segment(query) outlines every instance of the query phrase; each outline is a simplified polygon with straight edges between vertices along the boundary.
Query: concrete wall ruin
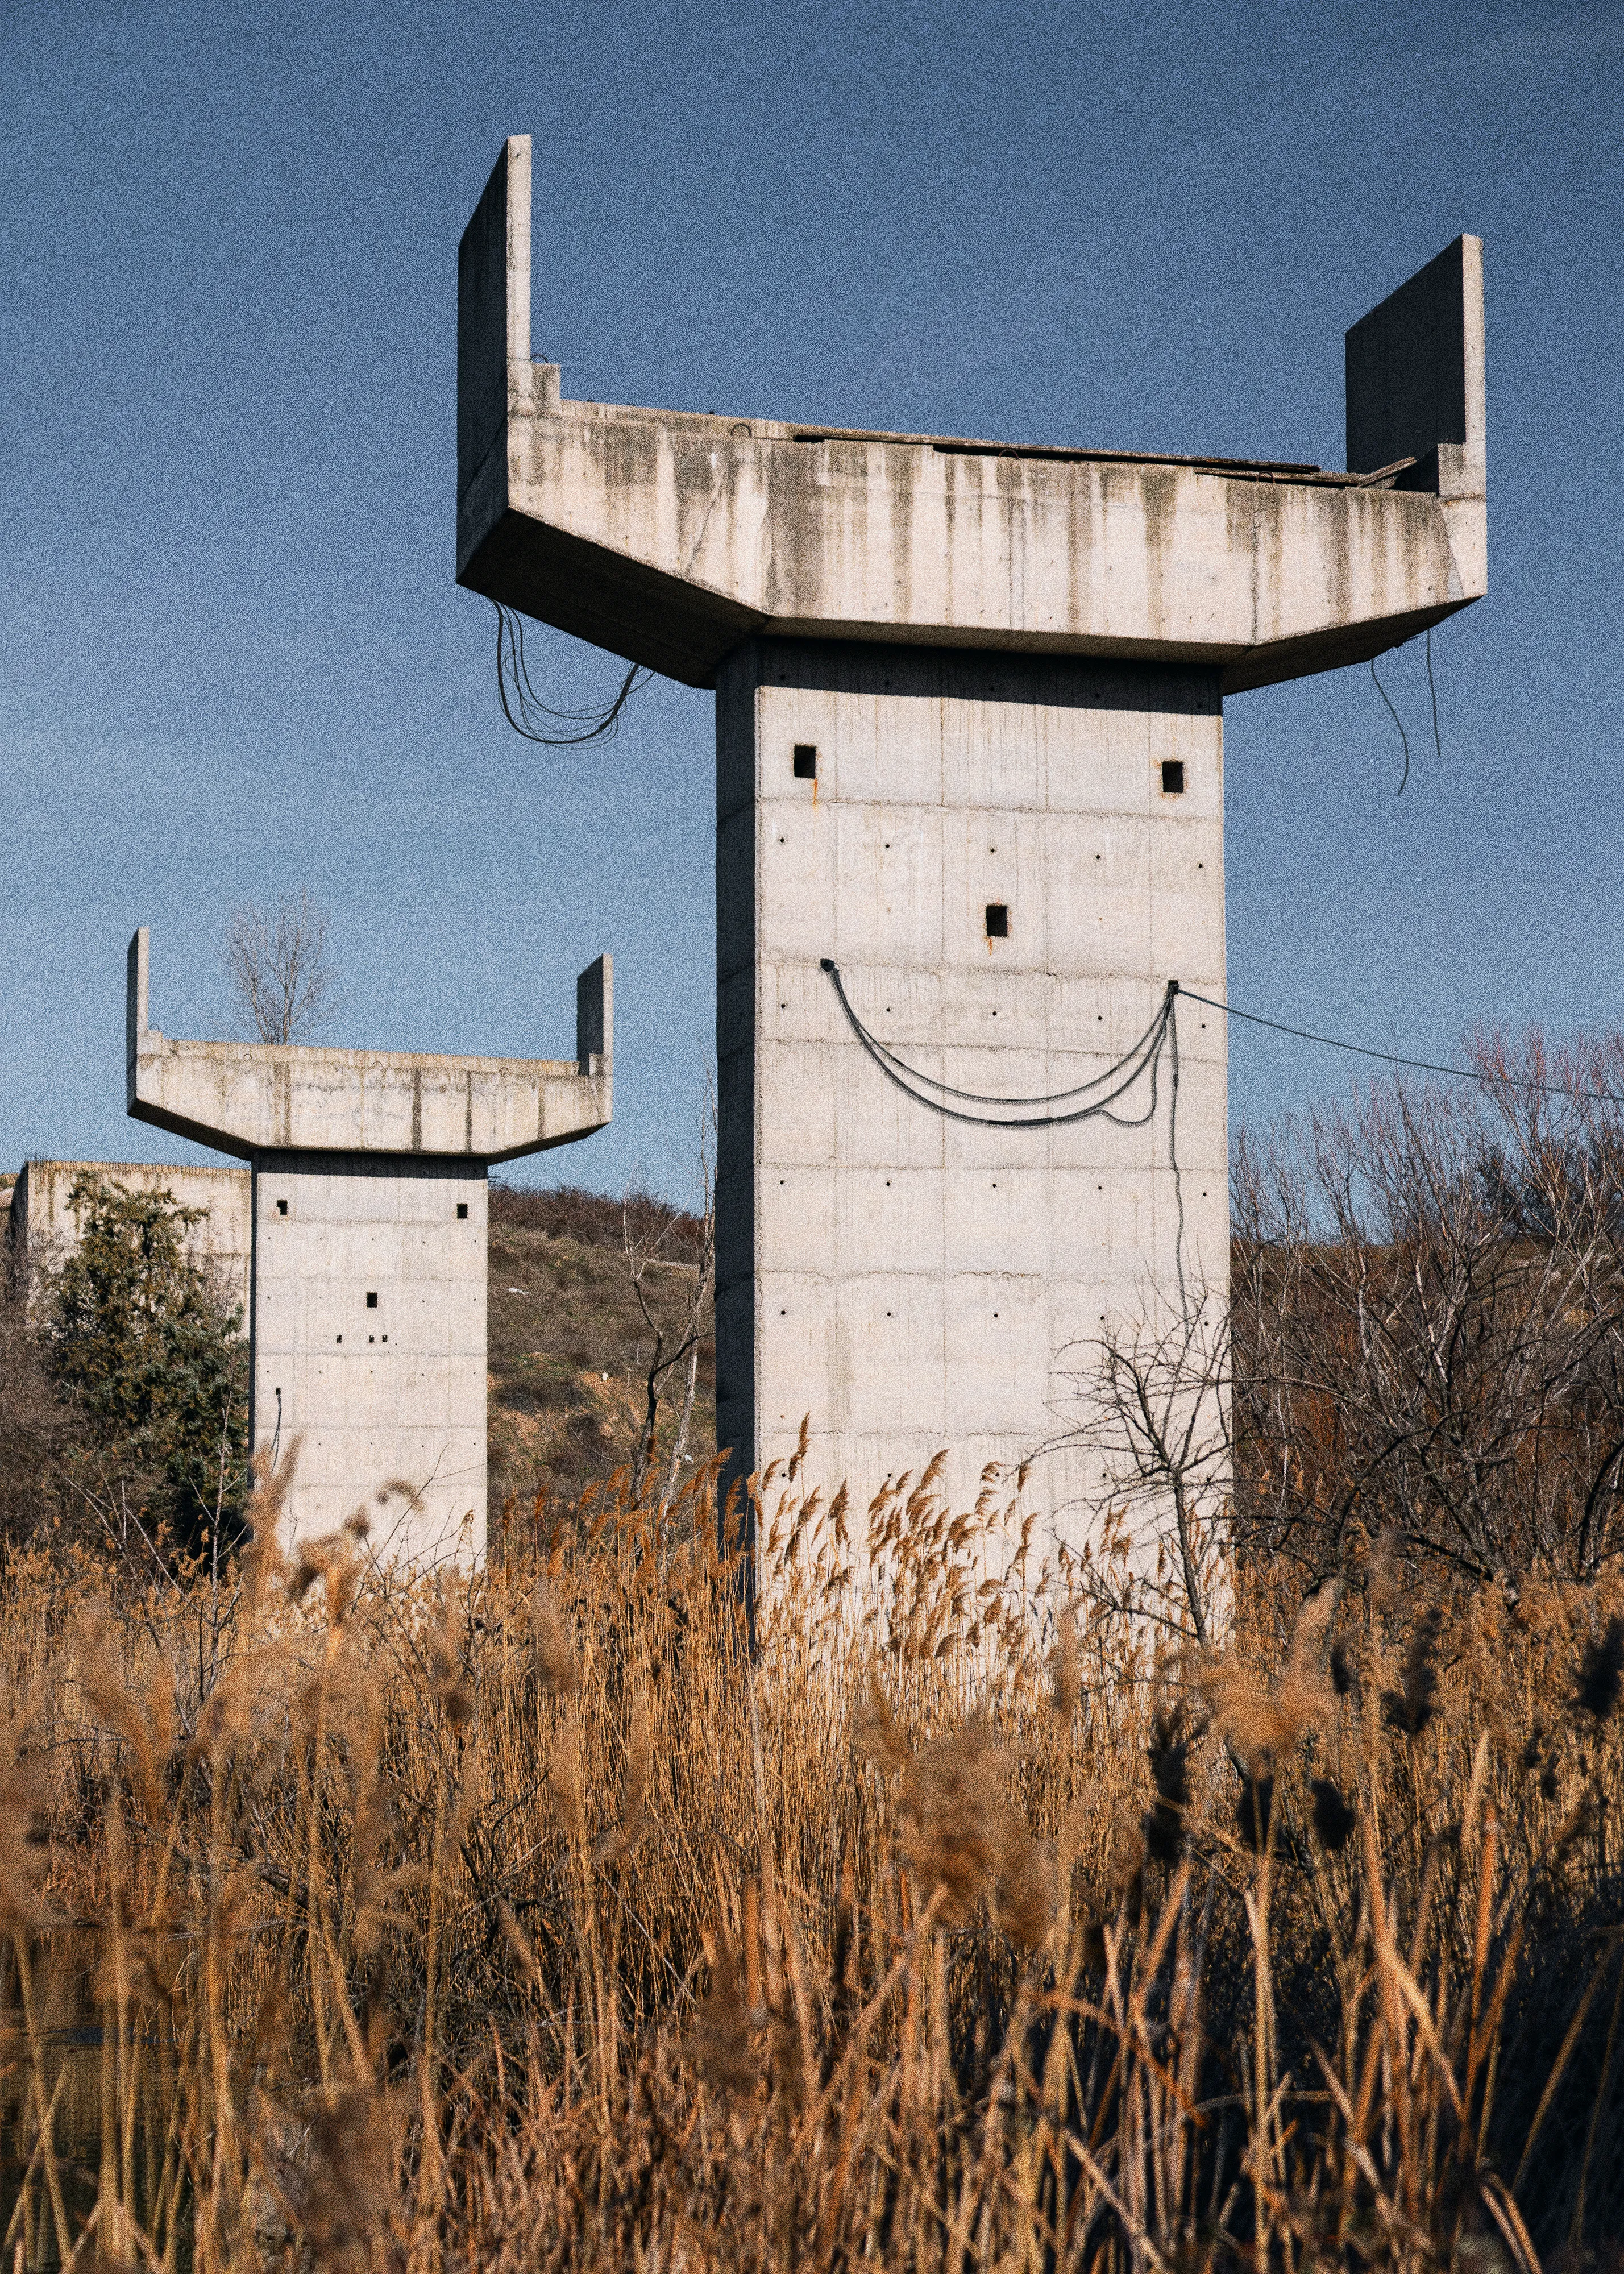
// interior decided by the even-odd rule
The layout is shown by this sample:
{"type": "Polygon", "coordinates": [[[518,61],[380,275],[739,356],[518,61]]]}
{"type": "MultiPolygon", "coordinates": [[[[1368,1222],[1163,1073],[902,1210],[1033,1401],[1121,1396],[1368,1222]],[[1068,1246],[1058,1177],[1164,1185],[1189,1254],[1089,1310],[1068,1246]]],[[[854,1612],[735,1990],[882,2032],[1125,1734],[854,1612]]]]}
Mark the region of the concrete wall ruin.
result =
{"type": "Polygon", "coordinates": [[[11,1193],[8,1224],[13,1253],[26,1257],[30,1273],[58,1268],[77,1244],[82,1230],[81,1211],[71,1205],[69,1195],[80,1178],[95,1178],[139,1192],[167,1191],[180,1206],[204,1211],[201,1220],[188,1231],[185,1245],[190,1256],[218,1271],[223,1294],[246,1315],[252,1243],[252,1200],[247,1170],[199,1165],[173,1166],[124,1163],[31,1160],[20,1170],[11,1193]]]}

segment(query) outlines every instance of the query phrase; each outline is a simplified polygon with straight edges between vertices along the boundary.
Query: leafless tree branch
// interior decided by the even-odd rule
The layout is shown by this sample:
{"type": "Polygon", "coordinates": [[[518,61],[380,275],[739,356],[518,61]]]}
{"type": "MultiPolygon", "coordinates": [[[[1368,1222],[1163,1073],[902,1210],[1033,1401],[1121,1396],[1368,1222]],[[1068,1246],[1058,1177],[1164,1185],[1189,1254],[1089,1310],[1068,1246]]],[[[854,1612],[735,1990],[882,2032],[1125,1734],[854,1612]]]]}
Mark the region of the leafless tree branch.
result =
{"type": "Polygon", "coordinates": [[[222,955],[242,1020],[253,1040],[274,1043],[310,1043],[325,1029],[337,1005],[336,984],[330,962],[328,920],[304,889],[282,897],[273,913],[256,904],[244,905],[233,915],[222,955]]]}

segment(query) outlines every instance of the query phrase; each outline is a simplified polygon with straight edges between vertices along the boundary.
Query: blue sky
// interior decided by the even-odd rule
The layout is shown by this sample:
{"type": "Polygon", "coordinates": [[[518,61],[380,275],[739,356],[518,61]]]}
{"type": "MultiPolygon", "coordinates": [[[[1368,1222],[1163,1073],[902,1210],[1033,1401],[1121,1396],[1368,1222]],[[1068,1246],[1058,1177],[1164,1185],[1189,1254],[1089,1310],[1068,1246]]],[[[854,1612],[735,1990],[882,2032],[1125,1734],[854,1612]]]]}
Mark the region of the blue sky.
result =
{"type": "MultiPolygon", "coordinates": [[[[153,927],[154,1021],[180,1035],[227,1026],[216,950],[233,905],[306,885],[329,908],[348,1002],[339,1041],[546,1056],[572,1048],[574,973],[605,945],[618,958],[617,1112],[612,1132],[522,1167],[525,1178],[691,1193],[713,1009],[711,698],[657,681],[607,749],[547,753],[513,736],[496,705],[492,610],[453,584],[455,243],[506,132],[535,136],[535,352],[561,361],[568,395],[885,427],[1342,463],[1342,332],[1462,229],[1486,240],[1492,595],[1433,638],[1444,752],[1434,754],[1419,646],[1387,667],[1417,758],[1402,802],[1398,738],[1363,668],[1237,698],[1226,710],[1230,998],[1238,1006],[1436,1058],[1478,1023],[1568,1033],[1624,1023],[1616,930],[1620,829],[1624,18],[1615,6],[817,6],[703,5],[83,6],[13,0],[0,20],[0,1165],[31,1155],[176,1158],[195,1150],[123,1118],[123,947],[138,921],[153,927]]],[[[1351,1063],[1239,1027],[1231,1039],[1234,1117],[1252,1123],[1348,1088],[1351,1063]]],[[[549,633],[534,643],[559,701],[587,704],[619,680],[613,660],[549,633]]]]}

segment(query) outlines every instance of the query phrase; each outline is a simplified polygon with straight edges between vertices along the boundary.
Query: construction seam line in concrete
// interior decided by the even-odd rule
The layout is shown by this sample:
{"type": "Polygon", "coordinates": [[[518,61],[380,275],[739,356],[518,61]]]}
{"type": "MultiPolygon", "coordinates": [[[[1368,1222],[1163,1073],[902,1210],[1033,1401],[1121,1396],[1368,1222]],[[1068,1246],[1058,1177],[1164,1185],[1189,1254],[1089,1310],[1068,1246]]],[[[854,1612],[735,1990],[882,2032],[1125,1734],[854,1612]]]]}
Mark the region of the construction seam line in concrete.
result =
{"type": "Polygon", "coordinates": [[[1074,1386],[1100,1334],[1228,1288],[1227,1040],[1222,1013],[1169,997],[1169,981],[1223,1000],[1222,702],[1240,691],[1372,659],[1470,604],[1487,587],[1482,246],[1462,236],[1345,335],[1346,469],[871,432],[569,400],[560,364],[532,350],[530,139],[506,143],[459,249],[457,577],[467,588],[718,697],[718,1434],[742,1474],[788,1452],[810,1413],[807,1484],[864,1493],[948,1447],[947,1490],[968,1504],[987,1461],[1009,1470],[1041,1450],[1029,1483],[1058,1533],[1081,1536],[1101,1484],[1093,1457],[1066,1440],[1074,1386]],[[1183,1056],[1176,1162],[1165,1110],[1018,1126],[956,1121],[888,1077],[886,1053],[936,1095],[1048,1098],[1081,1090],[1130,1058],[1165,999],[1183,1056]]]}
{"type": "Polygon", "coordinates": [[[364,1506],[381,1552],[420,1564],[482,1552],[485,1528],[487,1170],[491,1164],[588,1137],[610,1122],[613,1094],[613,971],[603,955],[577,981],[575,1059],[566,1061],[458,1058],[284,1044],[177,1041],[148,1025],[148,934],[143,927],[132,938],[127,964],[127,1110],[130,1116],[247,1160],[250,1165],[251,1442],[254,1451],[292,1459],[289,1537],[330,1531],[364,1506]]]}

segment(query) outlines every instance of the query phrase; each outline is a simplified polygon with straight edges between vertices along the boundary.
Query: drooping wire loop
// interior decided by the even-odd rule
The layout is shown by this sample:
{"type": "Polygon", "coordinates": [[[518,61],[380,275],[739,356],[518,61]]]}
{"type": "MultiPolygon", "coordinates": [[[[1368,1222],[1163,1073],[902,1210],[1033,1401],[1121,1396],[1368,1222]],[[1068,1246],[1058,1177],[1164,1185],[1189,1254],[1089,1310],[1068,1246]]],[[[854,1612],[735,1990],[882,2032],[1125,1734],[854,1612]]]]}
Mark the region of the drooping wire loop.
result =
{"type": "Polygon", "coordinates": [[[1143,1127],[1154,1118],[1159,1101],[1160,1071],[1164,1050],[1169,1059],[1169,1163],[1173,1178],[1177,1224],[1174,1253],[1181,1311],[1189,1314],[1184,1262],[1184,1214],[1181,1177],[1176,1148],[1179,1064],[1176,1005],[1180,983],[1171,979],[1152,1022],[1124,1058],[1089,1081],[1043,1096],[996,1096],[958,1088],[907,1064],[866,1026],[848,998],[838,966],[824,957],[819,967],[830,977],[844,1014],[861,1044],[885,1076],[915,1102],[949,1119],[986,1128],[1039,1129],[1068,1126],[1099,1118],[1123,1128],[1143,1127]],[[1148,1073],[1148,1097],[1142,1113],[1119,1113],[1110,1109],[1148,1073]],[[968,1106],[1066,1109],[1011,1114],[966,1111],[968,1106]]]}
{"type": "Polygon", "coordinates": [[[499,695],[508,725],[526,738],[546,748],[568,748],[612,740],[617,732],[627,704],[653,674],[646,666],[633,665],[628,672],[614,699],[606,710],[569,711],[547,704],[538,697],[530,677],[525,654],[523,617],[500,602],[493,602],[497,614],[497,671],[499,695]]]}

